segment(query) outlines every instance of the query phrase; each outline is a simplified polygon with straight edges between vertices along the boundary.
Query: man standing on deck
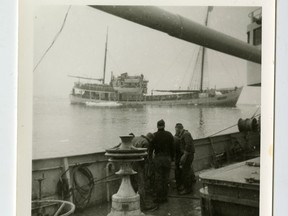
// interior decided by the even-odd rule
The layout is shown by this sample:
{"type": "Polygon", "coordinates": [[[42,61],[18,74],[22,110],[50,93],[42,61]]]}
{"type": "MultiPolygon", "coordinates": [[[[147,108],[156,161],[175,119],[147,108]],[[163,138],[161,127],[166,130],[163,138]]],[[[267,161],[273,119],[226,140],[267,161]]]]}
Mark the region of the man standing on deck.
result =
{"type": "MultiPolygon", "coordinates": [[[[158,208],[158,206],[154,204],[148,203],[146,199],[146,192],[145,190],[147,186],[147,181],[148,183],[146,176],[147,176],[146,171],[146,167],[148,166],[148,162],[147,158],[143,161],[135,162],[133,165],[133,169],[137,172],[137,176],[132,176],[131,181],[132,179],[132,185],[135,190],[139,192],[140,198],[140,207],[142,211],[153,210],[158,208]]],[[[134,147],[139,148],[147,148],[148,151],[148,149],[154,137],[155,136],[151,133],[147,133],[146,137],[145,135],[138,136],[133,138],[132,143],[134,147]]]]}
{"type": "Polygon", "coordinates": [[[155,184],[156,198],[153,202],[159,203],[163,203],[168,201],[168,190],[169,178],[171,166],[171,162],[174,156],[174,150],[173,141],[174,143],[173,135],[169,132],[165,130],[165,124],[164,120],[159,120],[157,124],[158,131],[154,133],[154,138],[149,149],[149,157],[151,158],[154,152],[155,180],[155,184]]]}
{"type": "Polygon", "coordinates": [[[180,169],[180,160],[182,153],[181,155],[180,144],[180,138],[178,133],[176,132],[175,136],[174,134],[174,138],[175,156],[175,169],[174,173],[176,182],[176,187],[178,191],[178,192],[183,190],[184,189],[183,184],[182,173],[182,169],[180,169]]]}
{"type": "Polygon", "coordinates": [[[176,159],[175,163],[176,167],[175,174],[177,186],[178,191],[179,189],[179,194],[182,195],[188,194],[192,192],[192,185],[194,181],[195,183],[195,175],[192,167],[192,163],[194,159],[194,155],[195,151],[193,140],[191,133],[187,130],[186,131],[181,123],[177,123],[175,127],[176,134],[176,159]],[[179,139],[177,139],[178,136],[179,139]]]}

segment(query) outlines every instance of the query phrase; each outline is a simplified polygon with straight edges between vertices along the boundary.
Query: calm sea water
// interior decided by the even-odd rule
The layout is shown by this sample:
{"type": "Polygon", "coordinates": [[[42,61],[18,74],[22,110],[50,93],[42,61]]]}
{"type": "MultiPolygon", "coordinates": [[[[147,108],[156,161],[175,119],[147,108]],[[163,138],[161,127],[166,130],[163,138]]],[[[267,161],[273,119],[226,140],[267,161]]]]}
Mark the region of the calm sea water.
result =
{"type": "MultiPolygon", "coordinates": [[[[249,118],[254,114],[258,107],[253,105],[239,105],[233,108],[185,106],[147,106],[135,108],[125,108],[117,107],[111,108],[91,107],[71,105],[68,98],[54,98],[34,97],[33,120],[33,158],[44,158],[71,155],[89,153],[103,151],[107,148],[117,145],[120,141],[119,135],[126,135],[132,132],[136,135],[140,135],[156,131],[156,124],[158,120],[164,119],[166,123],[166,129],[174,134],[174,127],[176,123],[181,122],[185,128],[189,130],[194,138],[200,138],[211,135],[223,129],[236,124],[239,118],[249,118]]],[[[221,133],[237,132],[237,126],[221,133]]]]}

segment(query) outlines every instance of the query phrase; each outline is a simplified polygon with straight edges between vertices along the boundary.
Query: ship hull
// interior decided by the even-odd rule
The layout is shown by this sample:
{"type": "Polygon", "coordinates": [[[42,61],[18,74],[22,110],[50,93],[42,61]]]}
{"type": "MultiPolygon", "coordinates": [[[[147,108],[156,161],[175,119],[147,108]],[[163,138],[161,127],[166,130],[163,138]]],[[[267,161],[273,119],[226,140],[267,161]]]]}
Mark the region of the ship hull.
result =
{"type": "MultiPolygon", "coordinates": [[[[73,169],[78,166],[87,166],[91,172],[96,182],[93,188],[93,192],[89,201],[89,206],[98,205],[110,201],[112,194],[116,193],[119,187],[120,181],[119,176],[112,176],[106,179],[106,177],[111,175],[116,172],[119,168],[117,164],[111,163],[105,155],[105,152],[98,152],[96,153],[82,154],[70,156],[56,157],[36,159],[32,160],[32,199],[37,201],[39,194],[39,184],[35,180],[40,178],[44,175],[45,178],[42,190],[42,198],[53,200],[63,198],[59,190],[62,189],[56,186],[57,185],[61,177],[72,178],[73,176],[73,169]]],[[[258,157],[260,153],[260,134],[257,132],[237,132],[235,133],[227,134],[203,138],[194,140],[195,152],[195,157],[193,163],[193,168],[196,173],[214,167],[221,167],[225,165],[258,157]],[[240,145],[243,151],[235,153],[235,149],[239,148],[240,145]]],[[[33,215],[37,215],[37,207],[32,214],[33,215]]],[[[172,169],[171,176],[174,176],[174,169],[172,169]]]]}
{"type": "MultiPolygon", "coordinates": [[[[235,106],[241,93],[243,87],[233,90],[221,95],[216,95],[213,97],[207,97],[187,98],[183,97],[180,93],[178,98],[175,98],[175,94],[161,96],[148,96],[144,97],[140,100],[131,100],[123,101],[125,100],[112,101],[120,105],[126,106],[143,105],[169,105],[167,106],[175,105],[179,105],[212,106],[235,106]]],[[[85,104],[83,105],[91,104],[105,106],[106,101],[108,107],[110,103],[111,104],[111,100],[102,100],[96,99],[84,98],[79,95],[74,95],[70,94],[70,100],[71,104],[85,104]]]]}

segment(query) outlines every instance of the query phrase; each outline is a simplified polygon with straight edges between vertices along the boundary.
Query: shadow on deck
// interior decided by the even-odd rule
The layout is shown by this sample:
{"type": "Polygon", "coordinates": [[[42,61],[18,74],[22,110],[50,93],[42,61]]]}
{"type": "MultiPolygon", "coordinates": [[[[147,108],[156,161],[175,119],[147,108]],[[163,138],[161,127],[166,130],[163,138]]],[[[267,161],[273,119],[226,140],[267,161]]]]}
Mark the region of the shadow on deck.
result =
{"type": "MultiPolygon", "coordinates": [[[[170,187],[168,202],[163,204],[160,204],[158,210],[144,212],[145,215],[150,216],[201,216],[200,196],[199,191],[202,185],[197,179],[197,183],[193,184],[193,192],[188,195],[178,195],[178,194],[174,186],[170,187]]],[[[95,206],[88,208],[83,211],[76,211],[74,215],[75,216],[107,216],[111,209],[111,203],[103,203],[105,204],[95,206]]]]}

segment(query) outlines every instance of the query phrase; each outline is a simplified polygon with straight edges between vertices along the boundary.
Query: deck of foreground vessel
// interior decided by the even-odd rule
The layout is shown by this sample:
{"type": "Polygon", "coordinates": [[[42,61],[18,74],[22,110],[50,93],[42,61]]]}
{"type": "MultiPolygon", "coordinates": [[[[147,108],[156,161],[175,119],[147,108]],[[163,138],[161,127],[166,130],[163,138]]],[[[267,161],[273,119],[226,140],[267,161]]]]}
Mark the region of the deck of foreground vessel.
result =
{"type": "MultiPolygon", "coordinates": [[[[202,185],[202,183],[197,180],[193,187],[193,193],[186,195],[181,195],[183,196],[178,195],[176,189],[173,187],[170,188],[168,202],[160,205],[158,210],[144,212],[146,216],[183,216],[201,216],[200,195],[199,191],[202,185]]],[[[105,204],[93,206],[82,211],[75,212],[74,216],[107,216],[111,209],[111,203],[103,203],[105,204]]],[[[198,173],[197,176],[198,178],[198,173]]]]}
{"type": "MultiPolygon", "coordinates": [[[[197,178],[197,182],[193,186],[193,192],[188,195],[178,195],[175,185],[174,181],[170,182],[169,196],[167,203],[161,204],[157,210],[144,212],[146,216],[201,216],[203,212],[201,208],[201,199],[204,199],[201,195],[200,190],[203,186],[203,184],[207,184],[207,178],[211,179],[216,178],[220,178],[225,182],[229,183],[231,180],[236,188],[240,188],[245,184],[247,188],[254,188],[256,183],[252,182],[248,182],[244,179],[251,177],[255,177],[255,174],[258,180],[259,178],[259,167],[258,165],[260,158],[255,158],[250,160],[236,163],[228,164],[225,165],[220,168],[216,169],[213,168],[200,171],[195,173],[197,178]],[[235,173],[231,175],[232,172],[237,172],[235,175],[235,173]],[[248,163],[252,163],[250,167],[248,163]],[[199,180],[199,176],[201,176],[201,180],[199,180]]],[[[104,204],[92,206],[82,211],[75,212],[74,216],[93,216],[97,213],[97,216],[107,216],[111,209],[111,203],[104,203],[104,204]]],[[[257,201],[257,197],[252,196],[249,202],[253,203],[257,201]]],[[[243,204],[241,208],[245,209],[250,208],[243,204]]],[[[152,196],[146,195],[151,201],[153,199],[152,196]]],[[[233,190],[231,190],[231,199],[233,199],[233,190]]],[[[237,201],[241,202],[241,197],[238,197],[237,201]]],[[[211,183],[210,187],[215,186],[218,186],[211,183]]],[[[239,209],[235,212],[239,213],[239,209]]],[[[235,215],[233,213],[228,215],[235,215]]]]}

